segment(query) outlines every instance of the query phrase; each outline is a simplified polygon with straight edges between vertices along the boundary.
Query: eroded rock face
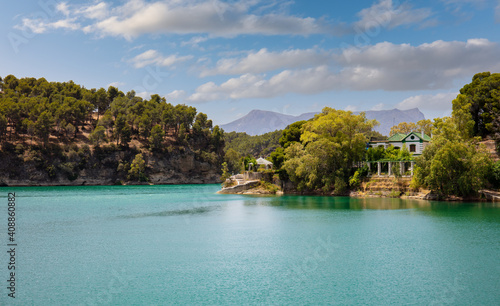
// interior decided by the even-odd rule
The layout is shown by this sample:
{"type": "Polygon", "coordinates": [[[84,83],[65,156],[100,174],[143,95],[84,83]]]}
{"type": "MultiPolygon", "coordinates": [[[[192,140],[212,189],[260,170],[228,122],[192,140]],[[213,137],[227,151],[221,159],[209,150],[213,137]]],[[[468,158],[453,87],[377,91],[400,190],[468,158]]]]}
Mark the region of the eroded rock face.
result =
{"type": "Polygon", "coordinates": [[[220,183],[219,165],[215,165],[203,160],[198,160],[193,152],[162,154],[153,154],[149,152],[142,152],[146,165],[146,175],[150,181],[146,182],[128,181],[127,172],[119,169],[120,163],[131,163],[134,154],[127,151],[128,155],[121,152],[113,152],[104,156],[90,155],[84,163],[76,164],[72,172],[64,171],[64,160],[36,161],[24,161],[15,154],[1,154],[2,162],[0,166],[0,185],[7,186],[44,186],[67,185],[101,185],[134,184],[199,184],[220,183]],[[48,168],[53,165],[52,169],[48,168]]]}

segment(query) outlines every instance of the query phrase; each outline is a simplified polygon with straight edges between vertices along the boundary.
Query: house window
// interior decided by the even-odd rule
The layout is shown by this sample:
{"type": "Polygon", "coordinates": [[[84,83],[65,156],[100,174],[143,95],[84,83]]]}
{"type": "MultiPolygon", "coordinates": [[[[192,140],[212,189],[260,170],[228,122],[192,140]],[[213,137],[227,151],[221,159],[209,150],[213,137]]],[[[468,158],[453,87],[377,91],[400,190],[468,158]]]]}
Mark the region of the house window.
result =
{"type": "Polygon", "coordinates": [[[409,147],[409,151],[412,152],[416,152],[416,145],[415,144],[411,144],[409,147]]]}

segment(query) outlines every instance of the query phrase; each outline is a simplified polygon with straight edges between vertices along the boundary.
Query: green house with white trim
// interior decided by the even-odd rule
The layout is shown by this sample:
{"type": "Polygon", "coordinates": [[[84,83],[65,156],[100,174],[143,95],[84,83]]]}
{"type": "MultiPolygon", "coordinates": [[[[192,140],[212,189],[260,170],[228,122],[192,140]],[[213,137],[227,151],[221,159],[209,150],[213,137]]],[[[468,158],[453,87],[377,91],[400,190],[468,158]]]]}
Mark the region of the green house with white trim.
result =
{"type": "Polygon", "coordinates": [[[423,133],[411,132],[407,134],[399,133],[393,135],[386,140],[374,140],[369,142],[369,147],[378,147],[382,146],[385,149],[392,145],[396,148],[401,148],[404,146],[414,155],[421,155],[426,146],[428,145],[431,140],[430,136],[423,133]]]}

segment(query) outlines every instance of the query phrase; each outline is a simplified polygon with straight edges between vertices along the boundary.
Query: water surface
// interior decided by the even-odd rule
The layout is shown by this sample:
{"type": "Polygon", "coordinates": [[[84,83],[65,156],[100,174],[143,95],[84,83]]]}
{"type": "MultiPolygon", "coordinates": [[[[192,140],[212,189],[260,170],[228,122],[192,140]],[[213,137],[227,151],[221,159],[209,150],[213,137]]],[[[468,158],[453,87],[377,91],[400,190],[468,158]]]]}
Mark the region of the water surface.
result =
{"type": "Polygon", "coordinates": [[[0,305],[75,305],[242,304],[325,304],[498,305],[500,298],[500,207],[485,203],[451,203],[387,199],[353,199],[342,197],[311,197],[295,196],[267,197],[215,194],[219,185],[182,185],[178,186],[130,186],[1,188],[0,239],[1,262],[0,279],[7,280],[7,192],[16,192],[17,231],[16,276],[16,300],[8,298],[5,283],[0,290],[0,305]]]}

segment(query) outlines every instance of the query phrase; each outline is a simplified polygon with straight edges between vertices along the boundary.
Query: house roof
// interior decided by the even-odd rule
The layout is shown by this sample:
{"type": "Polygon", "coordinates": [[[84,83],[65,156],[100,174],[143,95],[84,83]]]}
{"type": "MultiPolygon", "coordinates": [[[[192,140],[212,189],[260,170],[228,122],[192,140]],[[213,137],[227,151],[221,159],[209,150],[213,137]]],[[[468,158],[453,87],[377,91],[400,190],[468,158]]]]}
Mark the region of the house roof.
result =
{"type": "Polygon", "coordinates": [[[408,134],[402,139],[402,141],[406,141],[411,139],[407,139],[412,135],[416,136],[419,140],[427,141],[431,141],[431,137],[428,135],[424,133],[425,134],[414,132],[412,132],[408,134]]]}
{"type": "Polygon", "coordinates": [[[401,141],[408,135],[406,134],[401,133],[397,133],[387,139],[387,142],[396,142],[401,141]]]}
{"type": "Polygon", "coordinates": [[[260,164],[267,165],[272,165],[273,163],[267,160],[262,158],[261,156],[260,158],[256,160],[258,165],[262,165],[260,164]]]}

